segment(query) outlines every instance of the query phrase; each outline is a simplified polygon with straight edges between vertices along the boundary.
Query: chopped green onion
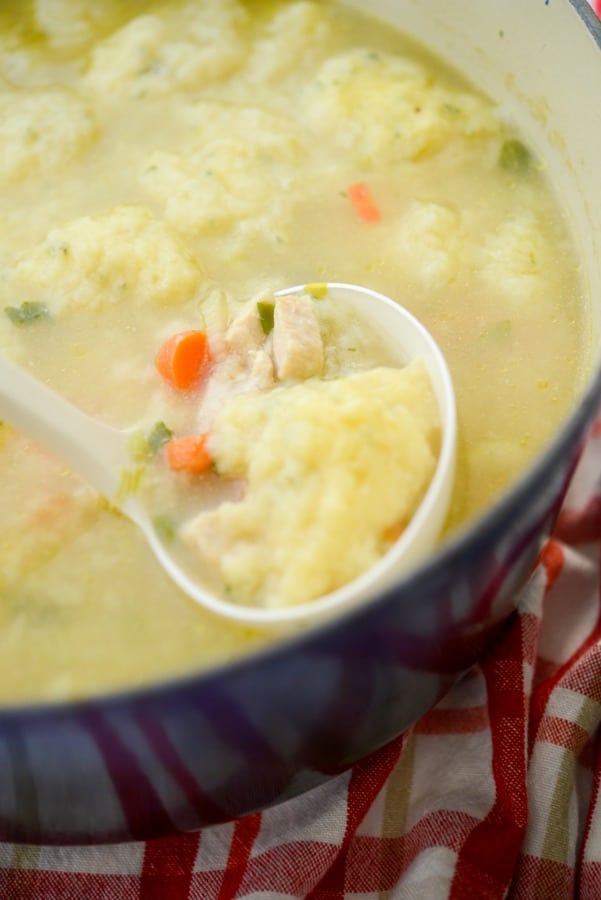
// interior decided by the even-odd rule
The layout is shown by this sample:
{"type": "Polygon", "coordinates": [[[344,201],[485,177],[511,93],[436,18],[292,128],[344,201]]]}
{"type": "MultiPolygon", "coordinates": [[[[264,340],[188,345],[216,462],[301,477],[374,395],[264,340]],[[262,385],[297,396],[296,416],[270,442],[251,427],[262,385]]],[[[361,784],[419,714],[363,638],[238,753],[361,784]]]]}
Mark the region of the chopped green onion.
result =
{"type": "Polygon", "coordinates": [[[154,426],[149,435],[147,440],[148,446],[153,455],[157,453],[160,448],[171,440],[173,436],[173,432],[162,421],[158,421],[154,426]]]}
{"type": "Polygon", "coordinates": [[[5,312],[12,323],[18,326],[27,325],[36,320],[50,317],[50,313],[47,307],[41,303],[26,301],[19,307],[5,307],[5,312]]]}
{"type": "Polygon", "coordinates": [[[274,304],[268,301],[257,301],[257,309],[263,331],[266,336],[273,330],[274,324],[274,313],[275,309],[274,304]]]}
{"type": "Polygon", "coordinates": [[[161,420],[153,426],[147,437],[141,430],[132,433],[128,440],[128,448],[130,455],[134,462],[139,463],[146,463],[155,455],[162,446],[172,439],[173,433],[161,420]]]}

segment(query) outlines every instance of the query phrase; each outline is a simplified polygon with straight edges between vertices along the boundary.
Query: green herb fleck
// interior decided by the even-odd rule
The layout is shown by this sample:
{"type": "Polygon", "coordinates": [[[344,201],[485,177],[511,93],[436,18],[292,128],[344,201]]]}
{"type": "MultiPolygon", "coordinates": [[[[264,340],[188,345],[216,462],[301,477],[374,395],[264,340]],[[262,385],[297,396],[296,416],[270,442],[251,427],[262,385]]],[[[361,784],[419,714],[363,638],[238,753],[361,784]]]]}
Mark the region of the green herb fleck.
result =
{"type": "Polygon", "coordinates": [[[530,169],[532,162],[532,155],[530,151],[520,140],[514,139],[509,139],[504,142],[501,148],[498,162],[500,167],[506,171],[515,172],[525,172],[530,169]]]}
{"type": "Polygon", "coordinates": [[[47,307],[41,303],[26,301],[19,307],[5,307],[5,312],[11,322],[17,326],[28,325],[39,319],[50,318],[50,313],[47,307]]]}
{"type": "Polygon", "coordinates": [[[447,102],[442,103],[442,108],[450,117],[457,117],[461,115],[462,111],[460,107],[454,104],[447,102]]]}
{"type": "Polygon", "coordinates": [[[269,335],[274,326],[274,311],[275,309],[274,304],[268,301],[257,301],[257,309],[263,331],[265,335],[269,335]]]}
{"type": "Polygon", "coordinates": [[[152,519],[153,528],[160,539],[165,542],[171,542],[175,538],[176,532],[175,525],[171,518],[165,515],[158,515],[152,519]]]}
{"type": "Polygon", "coordinates": [[[50,256],[55,257],[65,256],[69,255],[69,248],[68,244],[62,241],[58,241],[51,244],[47,247],[47,251],[50,256]]]}
{"type": "Polygon", "coordinates": [[[171,440],[173,436],[173,432],[162,421],[158,421],[154,426],[149,435],[147,440],[148,446],[153,455],[157,453],[160,448],[171,440]]]}

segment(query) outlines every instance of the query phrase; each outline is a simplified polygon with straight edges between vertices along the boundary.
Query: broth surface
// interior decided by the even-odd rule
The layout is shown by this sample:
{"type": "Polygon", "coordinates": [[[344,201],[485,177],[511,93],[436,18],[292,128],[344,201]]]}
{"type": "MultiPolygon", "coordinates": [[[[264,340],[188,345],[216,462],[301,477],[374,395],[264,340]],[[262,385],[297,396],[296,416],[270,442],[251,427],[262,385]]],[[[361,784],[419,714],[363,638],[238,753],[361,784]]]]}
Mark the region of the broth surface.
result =
{"type": "MultiPolygon", "coordinates": [[[[330,3],[217,0],[166,3],[134,0],[88,4],[78,0],[5,0],[0,10],[0,308],[0,350],[86,410],[118,427],[186,419],[185,402],[161,382],[154,367],[155,352],[167,336],[182,329],[223,327],[222,317],[260,291],[329,280],[363,284],[397,299],[429,327],[447,358],[456,387],[460,424],[460,462],[447,533],[473,519],[524,470],[560,424],[580,388],[587,362],[587,312],[573,246],[537,153],[523,144],[489,101],[391,29],[330,3]],[[381,221],[365,221],[349,196],[349,186],[366,184],[381,221]]],[[[159,568],[138,531],[56,460],[4,424],[0,432],[0,701],[57,700],[143,683],[236,658],[272,639],[250,629],[237,628],[206,614],[179,592],[159,568]]]]}

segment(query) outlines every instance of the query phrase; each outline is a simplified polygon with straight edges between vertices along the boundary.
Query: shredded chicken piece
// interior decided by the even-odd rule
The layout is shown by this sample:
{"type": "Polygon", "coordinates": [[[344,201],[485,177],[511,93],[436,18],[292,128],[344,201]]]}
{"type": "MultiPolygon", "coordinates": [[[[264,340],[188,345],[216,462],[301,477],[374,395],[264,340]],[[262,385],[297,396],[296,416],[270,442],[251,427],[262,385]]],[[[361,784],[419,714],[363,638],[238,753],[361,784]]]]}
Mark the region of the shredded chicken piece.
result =
{"type": "Polygon", "coordinates": [[[278,297],[275,305],[273,337],[273,355],[278,379],[304,379],[319,375],[323,371],[324,359],[324,351],[319,327],[312,299],[305,295],[278,297]]]}

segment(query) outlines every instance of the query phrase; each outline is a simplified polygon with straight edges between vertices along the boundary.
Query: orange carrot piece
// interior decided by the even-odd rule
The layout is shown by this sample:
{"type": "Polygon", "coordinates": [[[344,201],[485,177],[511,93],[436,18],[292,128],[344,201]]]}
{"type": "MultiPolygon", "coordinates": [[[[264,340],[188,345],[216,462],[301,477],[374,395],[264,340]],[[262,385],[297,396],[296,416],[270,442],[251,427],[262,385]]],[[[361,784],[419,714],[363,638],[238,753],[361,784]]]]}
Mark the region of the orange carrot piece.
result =
{"type": "Polygon", "coordinates": [[[207,434],[195,436],[190,436],[173,439],[166,444],[167,460],[170,468],[176,472],[185,472],[196,474],[205,472],[211,468],[212,459],[206,446],[207,434]]]}
{"type": "Polygon", "coordinates": [[[365,183],[360,182],[350,186],[348,190],[348,196],[355,208],[359,216],[363,221],[371,223],[379,222],[382,218],[380,210],[374,201],[365,183]]]}
{"type": "Polygon", "coordinates": [[[204,332],[191,330],[175,334],[164,343],[155,360],[156,367],[160,375],[173,387],[178,390],[186,390],[192,387],[197,383],[210,359],[210,354],[207,336],[204,332]]]}
{"type": "Polygon", "coordinates": [[[388,543],[395,543],[402,535],[406,528],[406,523],[397,523],[385,529],[384,534],[384,540],[388,543]]]}

